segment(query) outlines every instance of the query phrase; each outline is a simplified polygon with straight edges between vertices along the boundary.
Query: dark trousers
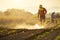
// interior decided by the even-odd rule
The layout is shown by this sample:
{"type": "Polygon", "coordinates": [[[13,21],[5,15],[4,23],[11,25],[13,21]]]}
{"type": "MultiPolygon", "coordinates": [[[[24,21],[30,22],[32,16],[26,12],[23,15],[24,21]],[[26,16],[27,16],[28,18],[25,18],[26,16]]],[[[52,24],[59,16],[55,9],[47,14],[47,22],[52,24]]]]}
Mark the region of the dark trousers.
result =
{"type": "Polygon", "coordinates": [[[40,15],[40,20],[41,24],[45,22],[45,15],[41,16],[40,15]]]}

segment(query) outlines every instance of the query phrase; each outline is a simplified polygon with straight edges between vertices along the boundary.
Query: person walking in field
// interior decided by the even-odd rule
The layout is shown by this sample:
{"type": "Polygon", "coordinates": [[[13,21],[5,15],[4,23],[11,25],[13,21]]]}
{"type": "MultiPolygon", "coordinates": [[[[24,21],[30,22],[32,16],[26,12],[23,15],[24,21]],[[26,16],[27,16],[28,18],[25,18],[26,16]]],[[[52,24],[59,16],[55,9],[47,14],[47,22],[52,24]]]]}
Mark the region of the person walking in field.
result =
{"type": "Polygon", "coordinates": [[[45,16],[47,12],[47,11],[41,4],[39,7],[38,13],[38,17],[42,25],[43,22],[45,22],[45,16]]]}
{"type": "Polygon", "coordinates": [[[54,11],[51,15],[51,23],[54,23],[56,16],[55,17],[55,13],[54,11]]]}

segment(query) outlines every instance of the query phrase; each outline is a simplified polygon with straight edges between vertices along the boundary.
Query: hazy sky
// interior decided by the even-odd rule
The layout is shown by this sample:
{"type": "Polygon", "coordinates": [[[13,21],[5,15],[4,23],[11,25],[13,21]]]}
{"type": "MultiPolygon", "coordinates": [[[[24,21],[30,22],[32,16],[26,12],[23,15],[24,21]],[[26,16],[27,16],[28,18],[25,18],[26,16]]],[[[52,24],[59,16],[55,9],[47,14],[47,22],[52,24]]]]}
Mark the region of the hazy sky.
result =
{"type": "Polygon", "coordinates": [[[60,11],[60,0],[0,0],[0,10],[3,11],[7,10],[8,9],[14,8],[19,9],[23,9],[27,11],[29,11],[33,13],[37,13],[40,3],[41,4],[49,11],[47,12],[60,11]]]}

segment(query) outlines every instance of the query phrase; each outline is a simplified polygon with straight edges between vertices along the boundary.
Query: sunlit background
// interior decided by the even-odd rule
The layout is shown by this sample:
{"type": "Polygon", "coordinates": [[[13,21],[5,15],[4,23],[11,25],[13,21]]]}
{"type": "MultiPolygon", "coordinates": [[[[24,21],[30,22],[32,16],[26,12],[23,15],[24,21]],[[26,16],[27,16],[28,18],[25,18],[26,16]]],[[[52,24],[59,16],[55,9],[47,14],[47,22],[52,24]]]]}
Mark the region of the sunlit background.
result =
{"type": "Polygon", "coordinates": [[[19,9],[25,9],[23,10],[28,11],[34,14],[37,13],[39,5],[42,4],[48,11],[49,12],[53,12],[54,11],[59,12],[60,11],[60,7],[59,3],[60,5],[60,0],[0,0],[0,11],[4,11],[8,9],[14,8],[19,9]]]}

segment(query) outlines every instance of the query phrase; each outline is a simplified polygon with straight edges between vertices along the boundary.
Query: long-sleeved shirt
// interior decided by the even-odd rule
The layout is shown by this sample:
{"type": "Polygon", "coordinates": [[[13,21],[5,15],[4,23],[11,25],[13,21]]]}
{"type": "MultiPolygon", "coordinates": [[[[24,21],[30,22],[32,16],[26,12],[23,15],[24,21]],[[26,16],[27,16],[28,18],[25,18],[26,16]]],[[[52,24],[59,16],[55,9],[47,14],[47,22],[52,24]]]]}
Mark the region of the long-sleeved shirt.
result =
{"type": "Polygon", "coordinates": [[[48,11],[44,8],[39,8],[38,12],[38,16],[41,15],[39,16],[44,16],[47,12],[48,11]]]}

